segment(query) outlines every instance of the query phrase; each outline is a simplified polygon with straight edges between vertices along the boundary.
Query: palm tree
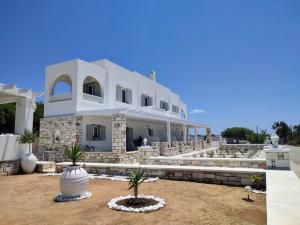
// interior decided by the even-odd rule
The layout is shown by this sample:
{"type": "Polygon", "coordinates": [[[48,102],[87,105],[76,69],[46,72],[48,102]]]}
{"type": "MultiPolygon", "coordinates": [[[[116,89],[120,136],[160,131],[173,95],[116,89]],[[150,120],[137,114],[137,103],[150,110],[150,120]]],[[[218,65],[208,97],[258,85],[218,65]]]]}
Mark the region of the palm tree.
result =
{"type": "Polygon", "coordinates": [[[66,151],[66,154],[69,159],[71,159],[72,163],[72,166],[76,166],[76,162],[80,159],[84,157],[84,152],[82,150],[80,145],[78,144],[74,144],[71,148],[66,151]]]}
{"type": "Polygon", "coordinates": [[[138,169],[134,170],[131,177],[129,181],[129,186],[128,190],[132,189],[133,187],[135,199],[137,199],[138,193],[138,186],[144,181],[148,178],[148,176],[144,174],[144,173],[141,169],[138,169]]]}

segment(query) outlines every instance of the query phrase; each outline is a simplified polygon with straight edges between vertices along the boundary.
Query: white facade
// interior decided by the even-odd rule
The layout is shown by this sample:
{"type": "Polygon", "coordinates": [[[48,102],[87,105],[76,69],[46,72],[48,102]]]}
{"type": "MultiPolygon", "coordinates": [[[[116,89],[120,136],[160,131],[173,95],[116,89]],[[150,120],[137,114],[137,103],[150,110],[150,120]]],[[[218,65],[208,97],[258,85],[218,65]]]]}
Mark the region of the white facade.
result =
{"type": "MultiPolygon", "coordinates": [[[[134,71],[130,71],[105,59],[93,62],[88,62],[78,59],[73,60],[53,65],[47,66],[46,70],[44,104],[44,117],[60,117],[70,115],[76,115],[83,116],[81,127],[82,131],[82,144],[93,147],[94,151],[111,151],[113,142],[112,131],[112,115],[118,113],[126,114],[126,138],[127,146],[137,146],[136,141],[146,137],[150,145],[153,142],[168,142],[170,147],[172,141],[182,141],[187,142],[188,128],[206,128],[210,130],[209,126],[189,122],[187,119],[187,109],[186,104],[181,101],[179,96],[168,88],[156,82],[156,75],[153,70],[148,78],[134,71]],[[69,84],[69,91],[61,93],[57,91],[57,86],[61,82],[69,84]]],[[[55,129],[51,132],[56,133],[55,129]]]]}
{"type": "Polygon", "coordinates": [[[118,109],[122,108],[143,110],[162,113],[177,118],[187,119],[187,106],[181,101],[179,96],[166,87],[156,82],[155,78],[153,79],[144,76],[136,72],[128,70],[105,59],[90,63],[78,59],[58,64],[47,66],[46,70],[45,91],[45,110],[44,117],[78,114],[84,111],[108,109],[118,109]],[[99,83],[101,91],[100,96],[95,97],[83,92],[83,86],[84,82],[87,77],[92,77],[95,81],[99,83]],[[131,98],[129,103],[125,103],[117,100],[117,85],[131,92],[131,98]],[[70,84],[71,90],[69,93],[55,94],[55,86],[60,80],[70,84]],[[152,100],[152,106],[142,106],[142,95],[149,96],[152,100]],[[160,109],[161,101],[168,103],[168,111],[160,109]],[[172,112],[173,107],[178,107],[178,113],[172,112]]]}

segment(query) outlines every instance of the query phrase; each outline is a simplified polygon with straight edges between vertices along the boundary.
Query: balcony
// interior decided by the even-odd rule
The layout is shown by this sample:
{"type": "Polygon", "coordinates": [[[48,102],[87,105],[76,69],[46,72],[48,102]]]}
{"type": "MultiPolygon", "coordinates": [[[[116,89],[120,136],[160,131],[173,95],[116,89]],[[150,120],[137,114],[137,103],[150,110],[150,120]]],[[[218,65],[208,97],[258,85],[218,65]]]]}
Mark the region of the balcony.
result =
{"type": "Polygon", "coordinates": [[[66,93],[64,93],[60,94],[52,95],[49,97],[49,101],[50,103],[55,102],[63,101],[72,100],[72,93],[70,92],[66,93]]]}
{"type": "Polygon", "coordinates": [[[97,95],[92,95],[85,93],[83,93],[83,99],[89,101],[94,102],[99,104],[103,104],[104,103],[104,99],[103,97],[95,96],[97,95]]]}

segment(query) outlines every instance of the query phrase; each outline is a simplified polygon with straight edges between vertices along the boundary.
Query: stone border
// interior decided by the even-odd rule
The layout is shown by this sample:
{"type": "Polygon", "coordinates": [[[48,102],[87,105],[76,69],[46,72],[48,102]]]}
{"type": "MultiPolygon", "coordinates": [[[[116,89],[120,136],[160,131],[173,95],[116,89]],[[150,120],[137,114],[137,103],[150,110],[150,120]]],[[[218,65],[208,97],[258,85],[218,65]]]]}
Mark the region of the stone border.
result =
{"type": "Polygon", "coordinates": [[[158,203],[158,204],[151,206],[144,207],[140,208],[135,208],[118,205],[115,203],[118,202],[118,201],[127,199],[134,198],[134,196],[130,195],[125,196],[121,196],[111,199],[109,203],[107,204],[108,208],[120,211],[133,212],[138,213],[142,213],[154,211],[161,209],[159,208],[164,208],[166,204],[164,199],[155,196],[149,195],[144,195],[142,194],[137,196],[140,198],[152,199],[159,202],[158,203]]]}
{"type": "Polygon", "coordinates": [[[85,192],[85,193],[79,196],[70,196],[62,195],[60,194],[55,197],[55,201],[58,202],[63,202],[76,201],[88,198],[92,196],[92,193],[90,192],[85,192]]]}

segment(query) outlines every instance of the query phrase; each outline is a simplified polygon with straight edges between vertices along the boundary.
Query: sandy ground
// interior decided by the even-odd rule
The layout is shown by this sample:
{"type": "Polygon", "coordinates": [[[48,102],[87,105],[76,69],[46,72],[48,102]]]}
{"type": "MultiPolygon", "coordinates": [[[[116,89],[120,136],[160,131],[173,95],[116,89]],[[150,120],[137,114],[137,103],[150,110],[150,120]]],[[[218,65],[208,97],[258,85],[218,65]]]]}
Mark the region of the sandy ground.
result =
{"type": "Polygon", "coordinates": [[[205,224],[223,224],[227,225],[236,224],[266,224],[266,215],[265,196],[256,194],[250,194],[255,201],[251,203],[243,201],[242,198],[246,196],[247,192],[242,188],[177,181],[159,180],[158,182],[142,184],[140,189],[140,193],[156,195],[166,199],[166,207],[158,211],[145,214],[130,213],[111,210],[106,205],[110,199],[117,196],[132,193],[127,188],[127,182],[96,180],[90,180],[89,190],[93,193],[92,197],[81,201],[62,203],[57,203],[53,201],[55,195],[59,192],[58,177],[41,176],[39,173],[32,175],[22,175],[16,176],[0,177],[0,224],[11,225],[21,225],[26,224],[31,225],[52,224],[70,224],[74,225],[85,224],[120,225],[122,224],[131,225],[137,224],[140,225],[164,224],[162,225],[205,224]]]}

